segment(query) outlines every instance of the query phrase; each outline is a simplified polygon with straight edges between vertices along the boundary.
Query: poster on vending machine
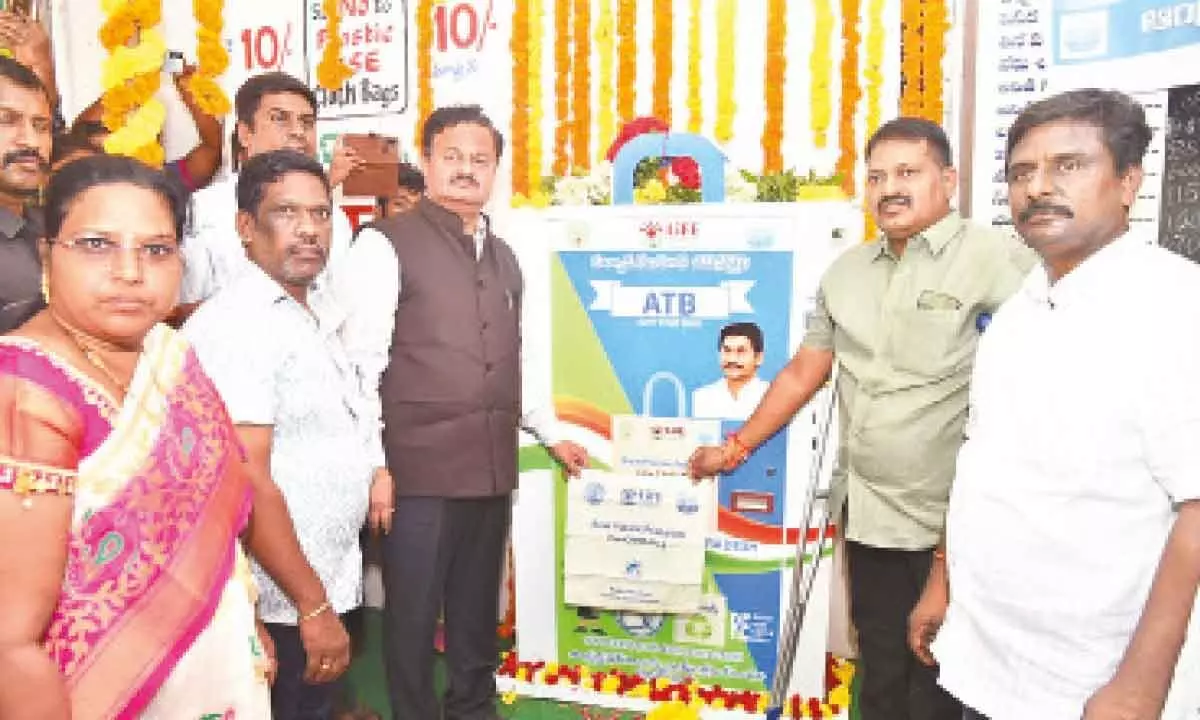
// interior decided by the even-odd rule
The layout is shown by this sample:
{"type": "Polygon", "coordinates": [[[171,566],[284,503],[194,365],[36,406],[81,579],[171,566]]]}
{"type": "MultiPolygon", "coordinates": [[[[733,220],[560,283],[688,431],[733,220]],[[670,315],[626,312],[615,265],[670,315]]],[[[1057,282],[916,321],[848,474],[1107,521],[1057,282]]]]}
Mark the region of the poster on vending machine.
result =
{"type": "MultiPolygon", "coordinates": [[[[803,317],[833,245],[828,227],[801,227],[787,211],[748,217],[735,211],[638,208],[564,220],[556,224],[557,246],[549,262],[552,387],[560,418],[606,438],[607,451],[592,454],[624,478],[678,480],[686,471],[687,458],[696,446],[718,444],[745,421],[762,397],[769,382],[789,360],[803,334],[803,317]],[[797,248],[802,237],[813,255],[806,257],[797,248]]],[[[558,486],[558,550],[557,659],[561,662],[759,691],[768,689],[774,672],[786,583],[793,565],[798,509],[789,505],[788,477],[806,478],[811,454],[804,425],[793,444],[793,429],[785,429],[759,448],[738,471],[709,481],[717,517],[704,542],[697,603],[691,612],[655,611],[582,600],[569,586],[578,565],[570,560],[571,513],[588,502],[588,484],[575,479],[558,486]]]]}

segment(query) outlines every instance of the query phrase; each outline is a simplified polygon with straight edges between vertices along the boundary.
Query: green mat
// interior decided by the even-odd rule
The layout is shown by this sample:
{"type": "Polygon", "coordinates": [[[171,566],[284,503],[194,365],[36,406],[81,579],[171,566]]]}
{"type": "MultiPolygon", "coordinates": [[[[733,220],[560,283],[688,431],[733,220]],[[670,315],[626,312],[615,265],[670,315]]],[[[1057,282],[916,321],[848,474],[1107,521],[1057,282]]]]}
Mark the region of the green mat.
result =
{"type": "MultiPolygon", "coordinates": [[[[387,696],[387,686],[383,663],[382,634],[382,616],[378,610],[367,610],[364,620],[364,646],[361,654],[352,665],[347,675],[350,688],[362,705],[375,710],[385,719],[390,717],[390,706],[387,696]]],[[[589,708],[564,702],[524,698],[520,698],[512,704],[497,703],[498,713],[503,718],[514,720],[579,720],[589,708]]],[[[642,713],[615,713],[606,709],[591,715],[606,720],[631,720],[642,717],[642,713]]],[[[435,683],[440,693],[445,685],[445,671],[440,655],[435,670],[435,683]]],[[[857,713],[852,709],[849,720],[857,720],[857,713]]],[[[852,695],[857,688],[852,688],[852,695]]]]}

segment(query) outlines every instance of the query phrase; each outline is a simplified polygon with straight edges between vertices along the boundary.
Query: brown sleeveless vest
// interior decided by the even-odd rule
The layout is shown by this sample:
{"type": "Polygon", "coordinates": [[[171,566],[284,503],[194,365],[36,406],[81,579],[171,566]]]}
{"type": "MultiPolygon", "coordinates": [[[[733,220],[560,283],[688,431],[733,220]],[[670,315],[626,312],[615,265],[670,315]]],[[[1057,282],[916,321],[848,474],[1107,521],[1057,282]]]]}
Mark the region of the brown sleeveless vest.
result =
{"type": "Polygon", "coordinates": [[[415,209],[373,226],[391,241],[400,264],[400,289],[389,365],[381,380],[385,454],[399,495],[467,498],[505,495],[516,487],[518,438],[521,409],[520,340],[522,277],[515,255],[503,241],[489,233],[479,260],[475,259],[473,238],[464,233],[460,218],[424,198],[415,209]]]}

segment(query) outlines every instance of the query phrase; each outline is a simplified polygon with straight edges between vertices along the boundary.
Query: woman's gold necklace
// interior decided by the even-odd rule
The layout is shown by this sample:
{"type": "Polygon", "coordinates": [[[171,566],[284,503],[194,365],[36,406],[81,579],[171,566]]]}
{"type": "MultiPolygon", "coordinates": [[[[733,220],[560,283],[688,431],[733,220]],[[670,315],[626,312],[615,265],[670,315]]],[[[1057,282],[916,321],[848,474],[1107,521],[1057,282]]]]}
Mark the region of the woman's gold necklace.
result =
{"type": "Polygon", "coordinates": [[[55,321],[67,334],[89,362],[105,376],[115,387],[119,388],[122,394],[127,393],[132,379],[124,382],[120,381],[99,353],[101,349],[113,352],[122,352],[123,348],[91,336],[86,333],[75,328],[51,311],[51,315],[55,321]]]}

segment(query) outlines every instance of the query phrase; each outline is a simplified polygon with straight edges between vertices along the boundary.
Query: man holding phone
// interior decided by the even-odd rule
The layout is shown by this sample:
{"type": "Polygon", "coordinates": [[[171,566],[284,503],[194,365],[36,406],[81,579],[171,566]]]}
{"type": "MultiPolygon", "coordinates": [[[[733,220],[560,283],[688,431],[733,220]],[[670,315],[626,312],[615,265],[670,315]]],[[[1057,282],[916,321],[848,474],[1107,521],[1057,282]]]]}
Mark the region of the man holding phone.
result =
{"type": "MultiPolygon", "coordinates": [[[[318,106],[314,92],[303,81],[281,72],[269,72],[249,78],[236,93],[234,103],[236,123],[233,143],[234,167],[256,155],[281,149],[291,149],[315,158],[317,154],[316,118],[318,106]]],[[[181,322],[200,304],[241,274],[249,262],[235,228],[237,173],[229,176],[194,194],[194,224],[190,236],[184,244],[184,254],[187,261],[177,318],[181,322]]],[[[330,276],[351,242],[353,230],[345,213],[335,210],[333,214],[333,233],[331,246],[326,255],[325,269],[314,284],[314,302],[321,307],[330,276]]],[[[339,140],[328,178],[332,186],[340,185],[359,164],[356,154],[339,140]]]]}

